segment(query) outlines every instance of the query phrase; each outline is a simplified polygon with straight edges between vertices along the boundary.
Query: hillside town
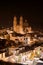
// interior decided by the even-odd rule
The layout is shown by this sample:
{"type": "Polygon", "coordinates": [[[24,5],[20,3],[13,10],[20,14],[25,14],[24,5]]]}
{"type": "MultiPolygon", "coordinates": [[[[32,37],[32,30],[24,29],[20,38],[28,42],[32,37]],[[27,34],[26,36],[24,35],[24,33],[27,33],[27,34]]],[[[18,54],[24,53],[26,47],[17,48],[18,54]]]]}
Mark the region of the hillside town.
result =
{"type": "MultiPolygon", "coordinates": [[[[10,28],[4,28],[0,29],[0,60],[4,61],[5,62],[18,63],[30,65],[29,63],[31,63],[31,65],[35,62],[37,65],[38,61],[39,61],[43,62],[39,59],[43,59],[43,32],[39,31],[41,32],[37,31],[34,31],[31,26],[27,23],[27,21],[26,19],[24,23],[23,18],[21,15],[19,19],[19,24],[17,21],[17,17],[15,16],[14,15],[13,22],[13,26],[10,28]]],[[[34,63],[34,65],[35,65],[35,64],[34,63]]]]}

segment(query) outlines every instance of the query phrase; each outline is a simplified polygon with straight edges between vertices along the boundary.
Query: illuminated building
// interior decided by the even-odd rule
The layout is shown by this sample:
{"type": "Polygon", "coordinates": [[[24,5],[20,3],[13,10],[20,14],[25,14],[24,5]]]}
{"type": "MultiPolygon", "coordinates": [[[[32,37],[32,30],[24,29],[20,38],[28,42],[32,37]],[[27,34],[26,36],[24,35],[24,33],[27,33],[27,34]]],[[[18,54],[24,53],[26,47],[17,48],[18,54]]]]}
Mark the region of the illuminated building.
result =
{"type": "Polygon", "coordinates": [[[5,59],[5,53],[6,52],[0,54],[0,59],[5,59]]]}
{"type": "Polygon", "coordinates": [[[20,18],[19,24],[17,24],[17,19],[18,18],[14,17],[13,25],[13,29],[15,32],[23,34],[24,33],[23,30],[23,17],[21,15],[20,18]]]}
{"type": "Polygon", "coordinates": [[[28,23],[26,19],[25,22],[23,25],[23,29],[25,33],[33,33],[33,32],[31,27],[28,23]]]}
{"type": "Polygon", "coordinates": [[[33,32],[31,27],[29,25],[28,27],[27,20],[25,20],[25,24],[23,22],[23,18],[24,17],[20,16],[19,24],[17,24],[17,17],[15,15],[13,23],[13,30],[18,33],[24,34],[25,33],[32,33],[33,32]],[[23,25],[23,23],[24,24],[24,28],[23,25]],[[24,30],[23,31],[23,29],[24,29],[24,30]]]}

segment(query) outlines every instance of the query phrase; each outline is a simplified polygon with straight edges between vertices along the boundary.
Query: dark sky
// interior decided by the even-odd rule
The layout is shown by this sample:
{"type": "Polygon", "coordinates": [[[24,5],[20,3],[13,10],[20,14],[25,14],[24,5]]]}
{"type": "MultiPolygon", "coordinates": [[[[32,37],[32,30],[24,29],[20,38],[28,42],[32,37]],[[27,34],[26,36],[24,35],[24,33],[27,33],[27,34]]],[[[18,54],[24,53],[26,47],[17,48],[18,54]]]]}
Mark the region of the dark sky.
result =
{"type": "Polygon", "coordinates": [[[3,26],[5,27],[12,26],[13,21],[13,17],[16,15],[19,19],[19,15],[20,17],[21,15],[25,18],[23,19],[26,19],[28,20],[28,24],[29,22],[30,24],[33,28],[36,28],[43,29],[43,2],[16,2],[12,3],[8,2],[9,3],[5,2],[7,3],[2,3],[0,6],[0,27],[3,26]]]}

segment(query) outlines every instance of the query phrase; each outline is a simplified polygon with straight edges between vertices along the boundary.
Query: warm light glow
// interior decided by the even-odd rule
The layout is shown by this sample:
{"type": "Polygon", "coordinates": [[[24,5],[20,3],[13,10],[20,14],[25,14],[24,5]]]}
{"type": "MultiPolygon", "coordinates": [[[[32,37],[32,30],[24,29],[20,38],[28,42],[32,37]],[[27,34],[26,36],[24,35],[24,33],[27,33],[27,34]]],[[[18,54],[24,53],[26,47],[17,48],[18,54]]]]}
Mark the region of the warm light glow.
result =
{"type": "MultiPolygon", "coordinates": [[[[13,30],[18,33],[24,34],[24,33],[28,32],[26,33],[31,33],[32,31],[31,27],[27,27],[25,28],[25,32],[23,30],[23,23],[24,25],[23,21],[23,17],[21,16],[20,15],[19,26],[17,23],[17,17],[14,17],[13,26],[13,30]],[[26,30],[27,30],[27,31],[26,32],[26,30]]],[[[26,25],[27,25],[27,24],[26,23],[26,25]]]]}

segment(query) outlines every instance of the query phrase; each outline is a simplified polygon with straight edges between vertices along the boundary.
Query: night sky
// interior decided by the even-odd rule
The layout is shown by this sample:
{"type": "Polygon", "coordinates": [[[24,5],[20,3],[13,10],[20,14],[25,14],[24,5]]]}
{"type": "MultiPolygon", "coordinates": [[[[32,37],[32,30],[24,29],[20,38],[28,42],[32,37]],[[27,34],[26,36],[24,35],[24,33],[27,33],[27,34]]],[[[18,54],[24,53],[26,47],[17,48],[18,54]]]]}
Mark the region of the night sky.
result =
{"type": "Polygon", "coordinates": [[[0,28],[1,26],[8,27],[9,27],[13,25],[13,17],[16,16],[19,18],[20,15],[21,17],[21,15],[25,18],[23,19],[27,19],[29,24],[32,26],[30,27],[33,27],[35,29],[39,29],[43,30],[43,2],[17,2],[11,3],[7,2],[9,3],[5,2],[7,3],[2,3],[0,6],[0,28]]]}

